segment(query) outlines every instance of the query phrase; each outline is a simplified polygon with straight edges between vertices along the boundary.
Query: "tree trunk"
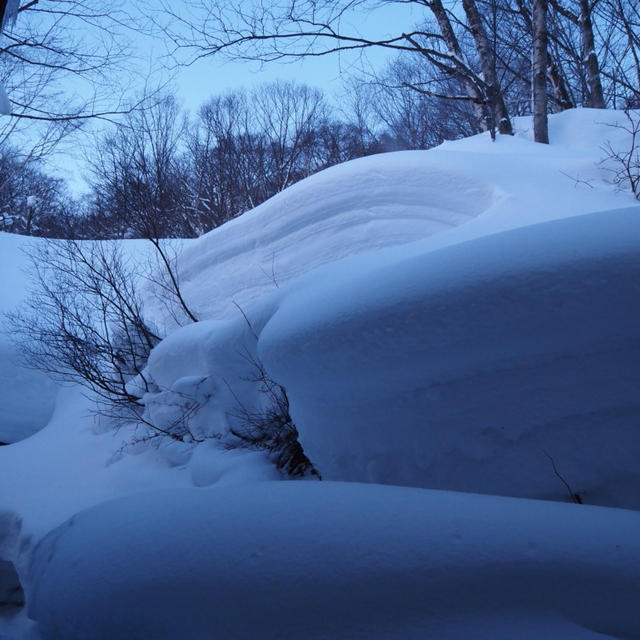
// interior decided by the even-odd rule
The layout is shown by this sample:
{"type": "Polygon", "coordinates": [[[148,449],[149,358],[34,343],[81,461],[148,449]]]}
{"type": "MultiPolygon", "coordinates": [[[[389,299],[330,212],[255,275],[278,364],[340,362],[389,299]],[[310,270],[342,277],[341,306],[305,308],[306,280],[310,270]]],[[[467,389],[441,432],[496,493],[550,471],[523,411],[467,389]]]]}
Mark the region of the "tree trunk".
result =
{"type": "MultiPolygon", "coordinates": [[[[437,21],[441,33],[446,46],[450,54],[454,56],[462,62],[465,58],[448,16],[441,0],[430,0],[429,7],[437,21]]],[[[467,94],[472,101],[475,116],[480,126],[481,130],[485,131],[489,129],[485,109],[485,101],[483,95],[476,85],[470,78],[459,72],[457,76],[463,85],[467,94]]]]}
{"type": "Polygon", "coordinates": [[[533,0],[532,7],[532,88],[534,137],[535,142],[549,144],[548,130],[547,109],[546,70],[548,60],[547,37],[547,0],[533,0]]]}
{"type": "Polygon", "coordinates": [[[583,63],[585,67],[589,94],[587,102],[584,106],[604,109],[605,105],[597,56],[595,50],[595,42],[591,17],[591,9],[589,5],[589,0],[579,0],[579,6],[580,10],[579,19],[579,24],[581,33],[583,54],[583,63]]]}
{"type": "MultiPolygon", "coordinates": [[[[547,43],[547,55],[546,72],[558,110],[561,111],[575,107],[569,93],[565,79],[562,74],[560,65],[556,64],[547,43]]],[[[516,0],[517,7],[525,25],[527,32],[533,35],[533,20],[528,5],[525,5],[524,0],[516,0]]],[[[548,6],[546,8],[546,21],[549,21],[548,6]]]]}
{"type": "Polygon", "coordinates": [[[548,54],[547,69],[547,73],[555,101],[560,111],[573,108],[576,107],[569,94],[565,80],[560,71],[559,67],[553,61],[551,54],[548,54]]]}
{"type": "Polygon", "coordinates": [[[495,64],[495,53],[483,27],[480,15],[474,0],[461,0],[469,24],[469,28],[474,39],[481,64],[483,77],[487,87],[487,98],[495,126],[497,126],[498,133],[512,135],[513,131],[501,88],[498,82],[495,64]]]}

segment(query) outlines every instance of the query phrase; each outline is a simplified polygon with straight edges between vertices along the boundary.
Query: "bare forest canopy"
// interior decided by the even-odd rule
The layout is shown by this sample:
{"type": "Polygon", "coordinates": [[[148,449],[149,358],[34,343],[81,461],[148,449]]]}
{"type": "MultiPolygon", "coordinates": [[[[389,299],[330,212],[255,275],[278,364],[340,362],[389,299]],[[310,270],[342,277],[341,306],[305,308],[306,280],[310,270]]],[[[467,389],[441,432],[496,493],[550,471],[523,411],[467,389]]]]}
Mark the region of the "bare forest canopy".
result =
{"type": "Polygon", "coordinates": [[[30,235],[110,238],[114,237],[195,237],[254,207],[304,177],[335,164],[380,151],[430,148],[444,141],[488,130],[492,135],[513,133],[513,116],[533,115],[535,140],[548,143],[547,114],[574,107],[632,108],[640,105],[640,5],[629,0],[462,0],[445,4],[438,0],[318,0],[261,2],[189,1],[178,14],[173,3],[149,3],[146,22],[120,2],[107,12],[98,0],[20,2],[15,26],[7,28],[0,45],[0,84],[6,87],[12,115],[0,117],[0,230],[30,235]],[[176,67],[209,57],[269,62],[381,49],[389,53],[388,63],[378,71],[345,77],[345,96],[338,100],[303,84],[277,82],[211,97],[194,116],[184,113],[177,99],[167,90],[143,90],[147,83],[132,70],[131,36],[136,33],[161,40],[169,53],[155,61],[156,67],[176,67]],[[74,139],[93,122],[102,123],[85,152],[89,192],[81,201],[70,196],[64,180],[49,175],[45,161],[62,140],[74,139]],[[390,25],[388,37],[372,37],[355,26],[365,13],[399,4],[412,6],[416,24],[390,25]],[[26,126],[34,143],[26,150],[23,143],[26,126]]]}

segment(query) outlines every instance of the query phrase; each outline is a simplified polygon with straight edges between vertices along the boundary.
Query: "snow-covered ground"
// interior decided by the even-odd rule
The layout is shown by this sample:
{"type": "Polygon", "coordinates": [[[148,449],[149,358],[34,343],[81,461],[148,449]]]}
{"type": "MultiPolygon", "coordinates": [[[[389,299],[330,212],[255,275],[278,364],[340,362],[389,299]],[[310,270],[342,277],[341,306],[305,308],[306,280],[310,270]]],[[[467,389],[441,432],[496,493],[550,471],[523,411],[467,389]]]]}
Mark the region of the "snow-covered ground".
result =
{"type": "MultiPolygon", "coordinates": [[[[0,321],[0,406],[2,410],[0,421],[0,442],[11,443],[22,439],[44,427],[50,419],[53,413],[58,386],[41,372],[28,369],[21,364],[19,355],[9,336],[2,332],[2,325],[0,321]]],[[[0,232],[0,314],[12,311],[22,301],[28,282],[26,271],[27,261],[23,251],[33,244],[34,240],[0,232]]]]}
{"type": "Polygon", "coordinates": [[[370,250],[401,246],[401,257],[527,224],[634,205],[629,193],[618,193],[607,181],[610,174],[602,163],[604,141],[623,148],[628,142],[623,132],[610,126],[624,117],[622,113],[583,109],[559,114],[550,119],[551,146],[530,143],[529,118],[516,119],[520,135],[500,138],[493,144],[487,134],[445,144],[431,151],[405,151],[363,158],[328,169],[293,186],[249,212],[187,245],[182,262],[182,286],[202,317],[218,319],[238,315],[233,301],[243,306],[284,283],[320,265],[370,250]],[[430,237],[429,242],[413,247],[406,243],[430,237]]]}
{"type": "Polygon", "coordinates": [[[142,493],[85,510],[47,536],[34,552],[30,614],[41,622],[44,637],[72,639],[114,638],[159,639],[192,638],[340,638],[411,639],[438,638],[455,640],[508,638],[582,640],[609,637],[637,638],[640,627],[640,512],[364,484],[279,482],[230,488],[180,489],[142,493]]]}
{"type": "MultiPolygon", "coordinates": [[[[180,272],[183,291],[202,321],[176,330],[162,308],[147,303],[171,334],[152,352],[147,373],[158,389],[146,397],[148,419],[172,422],[172,399],[193,396],[202,406],[189,423],[193,432],[210,438],[200,445],[135,443],[131,430],[105,431],[77,389],[63,389],[49,424],[34,436],[0,449],[0,557],[16,564],[29,608],[4,619],[4,632],[15,638],[201,638],[205,637],[446,638],[639,638],[640,442],[640,209],[633,197],[610,186],[602,144],[627,145],[613,112],[578,110],[551,117],[551,146],[530,143],[526,118],[518,121],[519,135],[492,143],[486,135],[446,144],[427,152],[400,152],[353,161],[311,177],[223,227],[185,245],[180,272]],[[253,379],[257,362],[286,389],[303,448],[324,479],[287,483],[261,452],[225,451],[217,438],[236,423],[239,408],[259,411],[264,399],[253,379]],[[587,504],[570,504],[570,491],[587,504]]],[[[28,415],[32,426],[42,425],[52,397],[5,358],[0,369],[9,411],[0,421],[0,432],[28,415]]],[[[0,235],[0,259],[19,284],[17,238],[0,235]]],[[[0,306],[7,309],[22,296],[17,286],[2,286],[0,306]]]]}
{"type": "Polygon", "coordinates": [[[305,450],[326,478],[449,489],[505,495],[562,499],[567,490],[555,475],[548,455],[585,502],[640,509],[640,440],[638,431],[640,364],[640,250],[640,209],[602,212],[510,230],[358,271],[355,260],[346,279],[338,277],[336,264],[299,280],[260,332],[259,353],[269,373],[286,387],[305,450]]]}

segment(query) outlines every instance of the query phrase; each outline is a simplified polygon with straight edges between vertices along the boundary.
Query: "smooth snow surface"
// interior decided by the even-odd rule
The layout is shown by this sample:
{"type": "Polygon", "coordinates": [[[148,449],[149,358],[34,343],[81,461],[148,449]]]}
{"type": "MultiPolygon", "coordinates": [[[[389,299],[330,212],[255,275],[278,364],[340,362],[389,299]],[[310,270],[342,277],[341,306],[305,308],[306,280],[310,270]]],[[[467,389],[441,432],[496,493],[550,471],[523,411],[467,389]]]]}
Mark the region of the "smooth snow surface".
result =
{"type": "Polygon", "coordinates": [[[494,187],[450,167],[442,168],[423,154],[408,152],[368,157],[333,167],[300,182],[251,211],[204,236],[188,247],[182,259],[181,276],[186,295],[198,299],[197,307],[200,314],[216,318],[236,312],[231,305],[232,299],[243,305],[260,296],[266,289],[274,289],[299,274],[318,266],[365,250],[406,243],[462,224],[486,210],[497,197],[494,187]]]}
{"type": "Polygon", "coordinates": [[[39,622],[43,639],[100,639],[305,638],[428,638],[500,640],[558,638],[565,640],[638,637],[640,626],[640,513],[628,511],[371,485],[324,483],[275,483],[252,486],[148,492],[83,511],[41,541],[33,557],[29,614],[39,622]]]}
{"type": "Polygon", "coordinates": [[[0,337],[0,404],[3,414],[0,420],[0,442],[9,443],[16,442],[28,437],[42,428],[49,422],[53,413],[59,387],[43,373],[25,367],[21,364],[19,355],[14,347],[0,337]]]}
{"type": "Polygon", "coordinates": [[[0,232],[0,314],[0,406],[2,410],[0,414],[0,442],[10,443],[22,440],[45,426],[52,416],[59,386],[41,372],[26,368],[20,361],[19,355],[11,340],[11,336],[5,330],[2,314],[14,310],[24,297],[27,284],[25,270],[27,262],[23,250],[38,241],[0,232]]]}
{"type": "Polygon", "coordinates": [[[622,113],[585,109],[558,114],[550,119],[550,135],[560,143],[551,145],[531,144],[530,119],[517,119],[518,137],[500,136],[494,144],[487,134],[444,144],[430,151],[404,151],[362,158],[333,167],[304,180],[247,213],[187,245],[181,261],[181,281],[186,296],[197,310],[200,318],[223,318],[237,316],[236,302],[243,307],[294,278],[318,266],[366,251],[401,246],[400,252],[413,252],[408,244],[418,239],[431,238],[421,251],[507,229],[570,216],[633,205],[635,200],[627,193],[618,193],[605,181],[611,176],[602,162],[602,146],[607,139],[617,148],[628,144],[625,135],[611,125],[625,117],[622,113]]]}
{"type": "MultiPolygon", "coordinates": [[[[186,245],[179,267],[184,296],[202,321],[176,330],[168,310],[147,291],[151,319],[171,332],[151,354],[145,375],[152,391],[144,396],[145,418],[166,429],[187,414],[189,430],[202,443],[149,439],[145,427],[125,424],[115,432],[91,412],[91,402],[76,388],[62,388],[50,419],[56,389],[15,364],[5,335],[0,340],[0,441],[49,424],[33,436],[0,449],[0,562],[15,564],[29,607],[11,618],[0,610],[0,633],[17,640],[92,638],[301,638],[583,639],[640,637],[639,513],[586,505],[640,509],[640,206],[630,194],[613,189],[602,145],[629,144],[615,124],[622,114],[578,109],[550,117],[551,146],[531,143],[529,119],[517,119],[518,135],[493,142],[485,135],[445,144],[431,151],[386,154],[350,162],[309,178],[234,221],[186,245]],[[259,368],[285,387],[303,447],[325,480],[287,483],[263,451],[225,450],[243,415],[270,409],[258,377],[259,368]],[[586,504],[570,504],[572,491],[586,504]]],[[[25,296],[20,246],[35,241],[0,234],[0,310],[10,309],[25,296]]],[[[0,591],[15,588],[15,573],[0,571],[0,591]]],[[[139,243],[125,242],[126,255],[148,259],[139,243]]]]}
{"type": "Polygon", "coordinates": [[[326,479],[374,482],[533,497],[569,497],[565,488],[555,475],[546,451],[587,503],[640,508],[640,398],[638,392],[640,377],[640,208],[569,218],[496,234],[400,260],[371,265],[352,261],[345,276],[339,277],[340,263],[313,273],[297,282],[259,335],[259,354],[272,376],[286,386],[305,450],[326,479]]]}

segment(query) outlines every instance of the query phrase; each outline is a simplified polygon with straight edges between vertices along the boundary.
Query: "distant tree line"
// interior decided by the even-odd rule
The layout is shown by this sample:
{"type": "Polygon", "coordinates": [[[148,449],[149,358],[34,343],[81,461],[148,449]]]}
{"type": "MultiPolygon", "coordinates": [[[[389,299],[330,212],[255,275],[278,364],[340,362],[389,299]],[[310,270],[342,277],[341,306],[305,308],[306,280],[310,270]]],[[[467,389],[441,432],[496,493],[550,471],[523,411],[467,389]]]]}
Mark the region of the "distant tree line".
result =
{"type": "Polygon", "coordinates": [[[396,54],[384,70],[363,80],[352,79],[339,110],[320,91],[301,84],[278,82],[213,97],[190,119],[171,95],[147,101],[118,119],[88,153],[91,174],[89,195],[79,203],[67,196],[64,183],[47,175],[39,153],[24,161],[5,138],[0,145],[0,230],[26,234],[86,238],[195,237],[252,208],[297,181],[334,164],[381,151],[430,148],[444,141],[482,132],[511,134],[513,116],[533,115],[535,140],[548,142],[547,114],[573,107],[640,108],[640,4],[631,0],[462,0],[445,6],[441,0],[402,0],[401,4],[413,5],[421,23],[387,39],[375,39],[349,30],[350,21],[341,19],[351,11],[368,11],[400,0],[305,0],[294,3],[276,0],[267,6],[249,0],[186,1],[184,14],[174,16],[169,2],[156,21],[180,52],[191,52],[195,58],[212,54],[263,61],[329,54],[343,50],[383,48],[396,54]]]}
{"type": "Polygon", "coordinates": [[[149,107],[132,111],[97,140],[87,153],[90,192],[79,202],[69,196],[64,180],[47,175],[41,157],[21,162],[17,151],[4,144],[0,159],[0,230],[27,235],[83,239],[197,237],[261,203],[300,180],[323,169],[345,161],[389,150],[430,148],[446,139],[474,133],[473,127],[450,110],[447,114],[440,104],[431,105],[426,97],[403,89],[393,90],[381,85],[363,85],[353,92],[353,102],[339,114],[320,90],[292,82],[273,82],[248,90],[239,90],[211,98],[191,120],[185,115],[174,97],[169,94],[149,107]]]}
{"type": "Polygon", "coordinates": [[[68,222],[72,217],[77,206],[68,195],[65,183],[62,179],[53,177],[44,170],[41,161],[21,159],[19,151],[6,143],[0,146],[0,231],[26,235],[60,237],[68,232],[68,222]]]}

